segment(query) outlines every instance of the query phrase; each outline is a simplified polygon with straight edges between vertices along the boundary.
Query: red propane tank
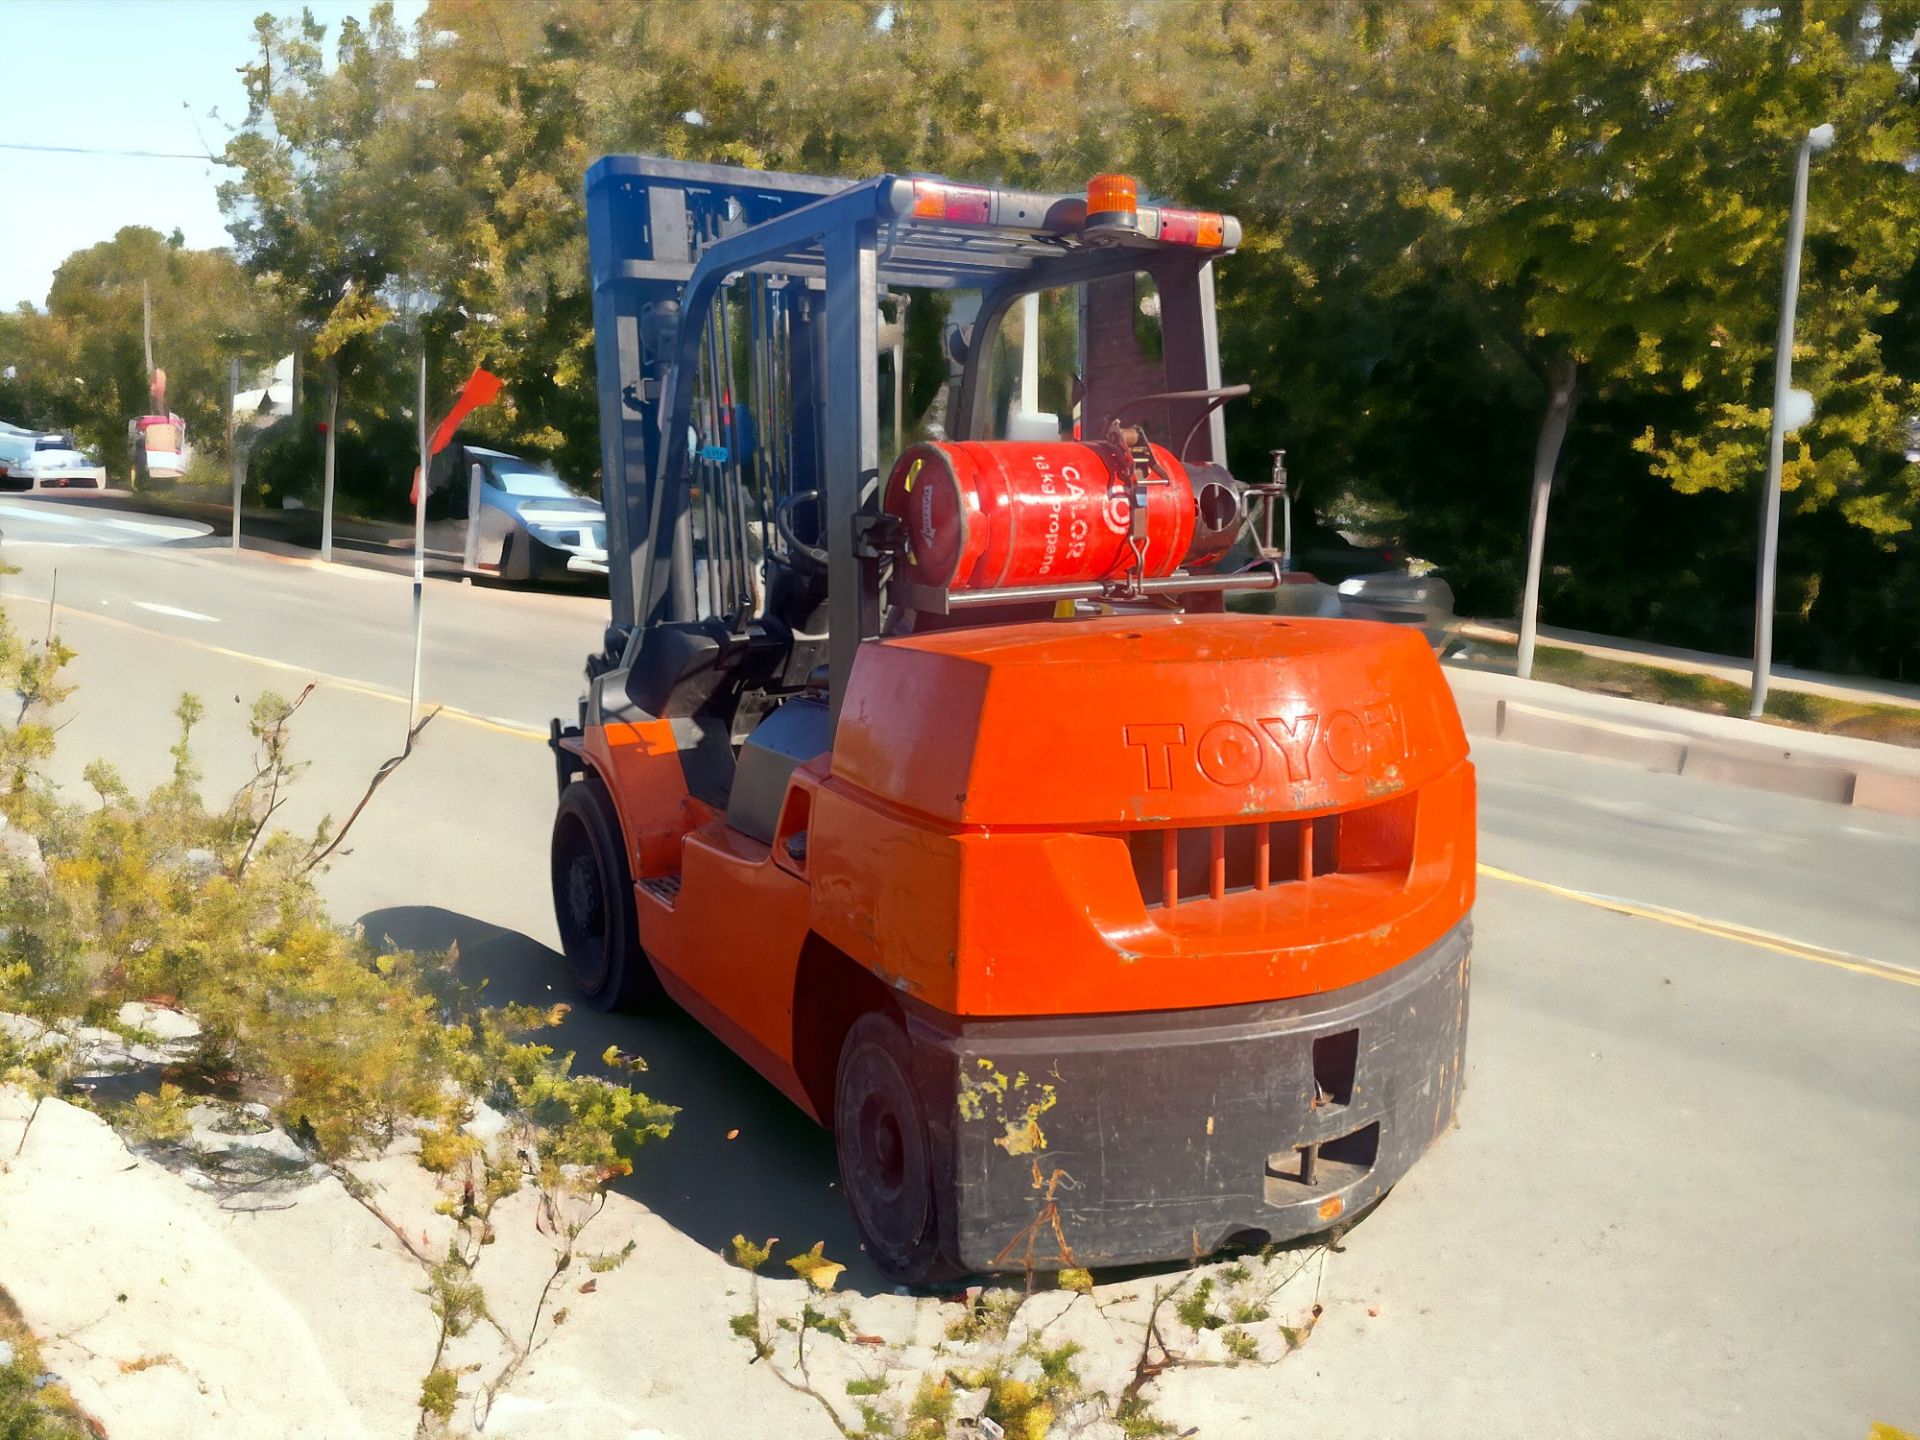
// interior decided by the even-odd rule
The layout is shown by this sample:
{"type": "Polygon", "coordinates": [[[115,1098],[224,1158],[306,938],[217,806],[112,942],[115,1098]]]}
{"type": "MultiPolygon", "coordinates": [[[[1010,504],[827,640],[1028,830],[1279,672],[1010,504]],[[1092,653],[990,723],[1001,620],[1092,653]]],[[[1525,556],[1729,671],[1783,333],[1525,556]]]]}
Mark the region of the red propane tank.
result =
{"type": "MultiPolygon", "coordinates": [[[[966,590],[1120,578],[1135,564],[1131,546],[1132,462],[1125,450],[1111,444],[1072,442],[961,441],[916,443],[901,454],[888,479],[882,504],[907,525],[907,578],[923,584],[966,590]]],[[[1151,450],[1159,470],[1146,485],[1145,576],[1158,577],[1172,573],[1188,555],[1195,538],[1196,504],[1187,469],[1170,452],[1156,445],[1151,450]]]]}

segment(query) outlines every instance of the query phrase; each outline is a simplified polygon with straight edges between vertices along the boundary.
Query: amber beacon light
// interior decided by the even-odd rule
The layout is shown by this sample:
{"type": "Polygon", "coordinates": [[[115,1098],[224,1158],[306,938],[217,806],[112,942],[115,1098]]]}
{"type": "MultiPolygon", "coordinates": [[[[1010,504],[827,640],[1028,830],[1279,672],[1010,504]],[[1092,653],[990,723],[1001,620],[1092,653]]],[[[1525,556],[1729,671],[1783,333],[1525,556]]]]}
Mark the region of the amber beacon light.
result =
{"type": "Polygon", "coordinates": [[[1091,229],[1109,228],[1127,230],[1136,229],[1138,224],[1138,187],[1134,177],[1115,173],[1103,173],[1090,178],[1087,188],[1087,224],[1091,229]]]}

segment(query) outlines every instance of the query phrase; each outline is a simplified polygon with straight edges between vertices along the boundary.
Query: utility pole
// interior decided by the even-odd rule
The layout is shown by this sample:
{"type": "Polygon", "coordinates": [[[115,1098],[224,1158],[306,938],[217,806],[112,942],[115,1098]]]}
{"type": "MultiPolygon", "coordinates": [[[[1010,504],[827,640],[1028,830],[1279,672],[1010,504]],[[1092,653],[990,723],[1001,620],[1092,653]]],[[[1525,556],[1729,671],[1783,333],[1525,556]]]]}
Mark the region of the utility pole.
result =
{"type": "Polygon", "coordinates": [[[154,368],[150,284],[148,280],[143,279],[143,333],[146,379],[151,384],[154,368]]]}
{"type": "Polygon", "coordinates": [[[230,357],[229,385],[227,413],[227,446],[230,467],[232,492],[231,549],[237,553],[241,547],[242,465],[238,447],[239,426],[236,412],[240,362],[237,355],[230,357]]]}
{"type": "Polygon", "coordinates": [[[339,399],[339,377],[337,360],[328,363],[327,413],[324,458],[322,513],[322,530],[320,556],[323,562],[331,562],[333,547],[333,519],[335,488],[336,435],[339,399]]]}
{"type": "MultiPolygon", "coordinates": [[[[1760,718],[1765,712],[1772,659],[1774,610],[1776,595],[1778,537],[1784,445],[1791,394],[1792,353],[1811,154],[1828,149],[1834,141],[1834,126],[1824,123],[1810,130],[1798,148],[1793,196],[1790,210],[1778,337],[1766,480],[1763,492],[1756,602],[1754,654],[1749,718],[1760,718]]],[[[1795,426],[1811,416],[1805,412],[1796,418],[1795,426]]]]}

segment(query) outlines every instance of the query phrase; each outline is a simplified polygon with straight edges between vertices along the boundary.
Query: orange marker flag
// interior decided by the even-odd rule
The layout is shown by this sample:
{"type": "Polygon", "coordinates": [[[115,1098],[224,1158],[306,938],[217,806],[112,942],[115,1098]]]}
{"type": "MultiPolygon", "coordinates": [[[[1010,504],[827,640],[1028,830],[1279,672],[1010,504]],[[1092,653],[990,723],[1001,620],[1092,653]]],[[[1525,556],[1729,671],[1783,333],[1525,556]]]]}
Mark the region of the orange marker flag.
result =
{"type": "Polygon", "coordinates": [[[502,379],[477,366],[467,381],[453,407],[435,430],[430,443],[430,454],[438,454],[449,444],[460,422],[475,409],[491,404],[497,399],[503,387],[502,379]]]}
{"type": "MultiPolygon", "coordinates": [[[[434,431],[429,446],[429,455],[437,455],[450,443],[460,424],[473,410],[493,403],[503,390],[503,381],[481,367],[477,367],[466,382],[453,406],[434,431]]],[[[419,504],[421,477],[416,467],[410,492],[410,504],[419,504]]]]}

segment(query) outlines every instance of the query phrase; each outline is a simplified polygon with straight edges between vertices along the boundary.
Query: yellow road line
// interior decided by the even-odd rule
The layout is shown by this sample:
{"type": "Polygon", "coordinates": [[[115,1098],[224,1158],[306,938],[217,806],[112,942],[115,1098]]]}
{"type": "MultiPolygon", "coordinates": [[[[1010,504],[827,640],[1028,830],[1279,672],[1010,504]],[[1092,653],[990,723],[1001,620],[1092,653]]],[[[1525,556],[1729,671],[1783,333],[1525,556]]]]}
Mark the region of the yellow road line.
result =
{"type": "MultiPolygon", "coordinates": [[[[54,611],[87,621],[158,638],[202,652],[298,675],[337,689],[405,705],[407,695],[298,664],[229,648],[56,602],[54,611]]],[[[546,742],[549,736],[543,730],[433,702],[423,697],[422,708],[436,709],[443,718],[520,738],[546,742]]],[[[44,610],[47,602],[32,597],[12,595],[0,599],[44,610]]]]}
{"type": "Polygon", "coordinates": [[[1549,893],[1581,904],[1742,943],[1789,956],[1920,988],[1920,973],[1866,958],[1823,948],[1730,922],[1714,920],[1675,910],[1649,906],[1566,887],[1481,863],[1476,867],[1481,875],[1549,893]]]}

